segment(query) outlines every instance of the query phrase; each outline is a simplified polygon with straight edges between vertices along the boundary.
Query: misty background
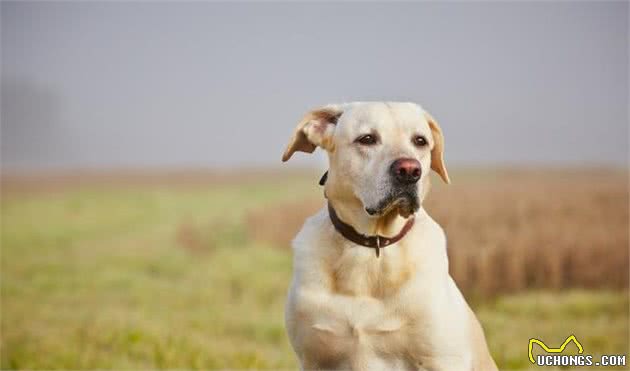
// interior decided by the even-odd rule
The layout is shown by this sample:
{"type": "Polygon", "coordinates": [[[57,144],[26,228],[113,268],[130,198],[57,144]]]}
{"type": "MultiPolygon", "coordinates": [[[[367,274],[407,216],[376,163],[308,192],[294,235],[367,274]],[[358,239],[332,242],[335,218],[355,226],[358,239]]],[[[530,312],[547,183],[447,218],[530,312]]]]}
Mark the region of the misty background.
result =
{"type": "MultiPolygon", "coordinates": [[[[281,154],[296,123],[307,110],[323,104],[359,100],[406,100],[420,103],[440,121],[446,137],[446,160],[449,166],[628,166],[628,2],[412,3],[317,3],[17,2],[1,2],[1,147],[3,171],[51,169],[146,167],[227,168],[245,166],[279,166],[281,154]]],[[[325,156],[300,154],[291,166],[310,166],[322,162],[325,156]]]]}

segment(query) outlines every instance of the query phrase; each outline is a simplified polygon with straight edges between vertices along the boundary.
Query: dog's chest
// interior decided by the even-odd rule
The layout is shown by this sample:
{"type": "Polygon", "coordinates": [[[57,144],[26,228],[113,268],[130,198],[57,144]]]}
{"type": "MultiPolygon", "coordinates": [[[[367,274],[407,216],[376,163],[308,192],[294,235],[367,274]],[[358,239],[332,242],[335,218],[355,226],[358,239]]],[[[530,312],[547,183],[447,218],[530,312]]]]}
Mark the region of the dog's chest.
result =
{"type": "Polygon", "coordinates": [[[414,276],[415,264],[409,257],[408,252],[404,246],[393,245],[382,250],[380,257],[376,257],[374,249],[360,247],[351,247],[343,250],[341,254],[337,256],[330,266],[330,275],[331,289],[334,293],[351,296],[367,296],[377,298],[387,298],[397,295],[400,290],[414,276]]]}
{"type": "MultiPolygon", "coordinates": [[[[316,364],[329,366],[322,368],[335,369],[356,369],[421,370],[468,370],[470,362],[469,354],[462,354],[462,349],[466,349],[463,333],[464,324],[461,316],[448,306],[444,296],[432,290],[427,291],[410,283],[402,287],[396,294],[386,298],[366,298],[361,295],[347,297],[344,307],[339,310],[342,320],[320,317],[313,329],[311,334],[313,341],[308,349],[311,354],[316,354],[316,364]],[[431,300],[422,300],[430,296],[431,300]]],[[[366,284],[362,290],[366,290],[370,287],[366,284]]]]}

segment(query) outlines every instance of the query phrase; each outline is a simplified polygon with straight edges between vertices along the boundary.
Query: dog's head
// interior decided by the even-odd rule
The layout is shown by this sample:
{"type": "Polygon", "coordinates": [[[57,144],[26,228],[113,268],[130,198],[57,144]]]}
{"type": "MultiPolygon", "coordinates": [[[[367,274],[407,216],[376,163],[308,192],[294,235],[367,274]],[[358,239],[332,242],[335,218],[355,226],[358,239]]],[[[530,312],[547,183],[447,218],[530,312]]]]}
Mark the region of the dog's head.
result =
{"type": "Polygon", "coordinates": [[[326,106],[309,112],[298,125],[283,156],[283,161],[287,161],[296,151],[312,153],[318,146],[326,150],[329,156],[330,168],[325,192],[329,198],[349,202],[360,202],[363,209],[371,216],[382,216],[395,211],[403,217],[407,217],[417,211],[428,189],[429,169],[436,171],[447,184],[449,179],[443,159],[444,142],[442,132],[437,122],[418,105],[411,103],[392,103],[371,102],[326,106]]]}

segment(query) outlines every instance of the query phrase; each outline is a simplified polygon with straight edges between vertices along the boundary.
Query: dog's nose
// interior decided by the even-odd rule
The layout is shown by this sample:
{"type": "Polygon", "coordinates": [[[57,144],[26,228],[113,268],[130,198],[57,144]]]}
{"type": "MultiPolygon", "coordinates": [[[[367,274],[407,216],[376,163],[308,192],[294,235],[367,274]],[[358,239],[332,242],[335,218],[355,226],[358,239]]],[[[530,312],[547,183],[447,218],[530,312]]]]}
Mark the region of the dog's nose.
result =
{"type": "Polygon", "coordinates": [[[402,158],[394,161],[390,167],[390,173],[397,182],[405,184],[411,184],[415,183],[420,179],[421,173],[421,167],[419,161],[409,158],[402,158]]]}

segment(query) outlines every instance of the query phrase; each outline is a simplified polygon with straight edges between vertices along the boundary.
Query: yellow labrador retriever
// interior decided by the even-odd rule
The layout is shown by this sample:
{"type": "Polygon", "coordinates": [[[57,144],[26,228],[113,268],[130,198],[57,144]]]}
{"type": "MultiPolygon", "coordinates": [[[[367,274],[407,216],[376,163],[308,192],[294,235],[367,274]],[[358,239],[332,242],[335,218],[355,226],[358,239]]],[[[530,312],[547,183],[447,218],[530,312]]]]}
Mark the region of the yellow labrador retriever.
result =
{"type": "Polygon", "coordinates": [[[429,188],[429,169],[433,169],[448,184],[449,179],[443,159],[444,142],[442,132],[436,121],[418,105],[411,103],[373,103],[369,102],[326,106],[308,113],[298,125],[283,156],[285,162],[297,151],[312,152],[319,146],[327,151],[330,165],[324,190],[329,205],[307,221],[294,241],[294,272],[286,306],[286,325],[290,341],[303,369],[490,371],[498,369],[489,353],[481,326],[449,274],[444,231],[421,206],[429,188]]]}

